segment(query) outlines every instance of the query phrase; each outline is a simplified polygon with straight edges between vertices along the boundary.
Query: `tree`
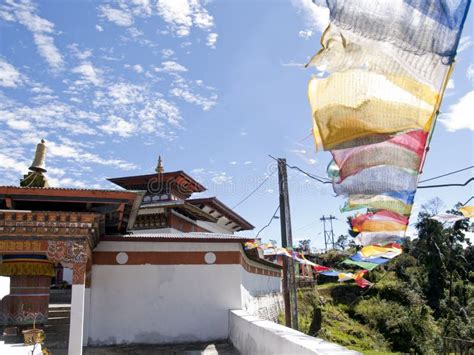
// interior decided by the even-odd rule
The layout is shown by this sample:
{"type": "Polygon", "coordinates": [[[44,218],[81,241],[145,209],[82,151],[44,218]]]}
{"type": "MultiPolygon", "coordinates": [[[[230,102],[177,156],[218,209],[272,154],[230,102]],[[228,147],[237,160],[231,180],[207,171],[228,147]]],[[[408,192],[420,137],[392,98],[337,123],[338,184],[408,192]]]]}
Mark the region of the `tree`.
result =
{"type": "Polygon", "coordinates": [[[344,250],[347,246],[349,243],[348,238],[349,240],[349,236],[347,235],[340,235],[337,239],[336,243],[336,247],[340,249],[340,250],[344,250]]]}
{"type": "Polygon", "coordinates": [[[311,241],[310,239],[305,239],[307,240],[300,240],[299,243],[298,249],[300,249],[302,251],[310,251],[310,247],[311,241]]]}

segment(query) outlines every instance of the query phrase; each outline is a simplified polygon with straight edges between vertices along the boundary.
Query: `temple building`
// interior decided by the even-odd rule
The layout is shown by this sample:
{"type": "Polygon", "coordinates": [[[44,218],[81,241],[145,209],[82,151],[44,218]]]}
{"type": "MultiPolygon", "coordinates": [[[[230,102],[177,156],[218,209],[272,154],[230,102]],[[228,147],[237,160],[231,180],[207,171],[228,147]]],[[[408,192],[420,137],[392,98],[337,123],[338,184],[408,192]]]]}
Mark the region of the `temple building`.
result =
{"type": "Polygon", "coordinates": [[[45,163],[46,145],[43,140],[38,146],[33,164],[18,186],[0,186],[0,323],[6,335],[12,336],[33,325],[45,329],[47,343],[62,340],[70,355],[82,354],[83,346],[90,346],[136,343],[164,344],[224,340],[229,338],[230,310],[242,310],[265,319],[275,320],[281,310],[281,267],[265,259],[255,250],[246,251],[242,244],[254,238],[234,234],[241,231],[252,231],[253,225],[216,198],[193,198],[193,194],[205,191],[205,187],[183,171],[165,172],[161,158],[152,174],[108,179],[118,188],[109,190],[58,188],[48,186],[45,163]],[[70,293],[70,299],[62,300],[68,310],[51,306],[55,295],[52,285],[64,284],[70,293]],[[64,338],[56,333],[59,318],[67,318],[67,331],[62,333],[64,338]],[[63,317],[52,317],[62,311],[63,317]]]}

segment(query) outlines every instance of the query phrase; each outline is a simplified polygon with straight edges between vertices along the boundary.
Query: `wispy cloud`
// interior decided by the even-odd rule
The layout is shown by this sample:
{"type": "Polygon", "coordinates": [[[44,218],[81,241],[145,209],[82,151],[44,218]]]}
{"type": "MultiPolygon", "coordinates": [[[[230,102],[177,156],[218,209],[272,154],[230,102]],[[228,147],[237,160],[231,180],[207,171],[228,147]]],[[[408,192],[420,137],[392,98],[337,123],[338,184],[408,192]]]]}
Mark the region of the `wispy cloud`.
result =
{"type": "Polygon", "coordinates": [[[15,88],[23,83],[22,74],[12,65],[1,58],[0,59],[0,86],[11,88],[15,88]]]}
{"type": "Polygon", "coordinates": [[[474,81],[474,63],[471,63],[467,69],[466,74],[467,78],[472,81],[474,81]]]}
{"type": "Polygon", "coordinates": [[[2,17],[9,21],[17,22],[21,24],[32,33],[34,42],[40,55],[44,58],[51,68],[56,71],[63,69],[64,61],[62,55],[54,43],[54,39],[52,35],[55,34],[55,27],[53,23],[39,16],[36,12],[37,10],[35,4],[28,0],[26,0],[20,3],[8,2],[3,8],[8,15],[2,17]]]}
{"type": "Polygon", "coordinates": [[[207,40],[206,45],[212,48],[216,48],[216,44],[218,36],[218,34],[216,33],[209,33],[207,37],[207,40]]]}
{"type": "Polygon", "coordinates": [[[440,118],[439,119],[444,125],[448,131],[452,132],[463,129],[474,131],[474,121],[472,118],[472,112],[474,112],[474,90],[469,92],[465,96],[461,97],[457,103],[450,106],[448,112],[440,114],[440,118]]]}
{"type": "Polygon", "coordinates": [[[119,9],[113,8],[109,5],[99,6],[99,11],[101,15],[111,22],[115,23],[116,25],[126,27],[130,26],[134,23],[133,16],[129,12],[119,9]]]}
{"type": "Polygon", "coordinates": [[[80,75],[82,80],[75,82],[78,84],[92,84],[96,86],[100,86],[103,82],[101,75],[101,71],[93,66],[91,62],[84,62],[76,67],[72,69],[72,72],[80,75]]]}
{"type": "Polygon", "coordinates": [[[155,71],[158,72],[168,72],[166,73],[175,72],[187,72],[188,70],[187,68],[180,64],[174,61],[166,61],[161,63],[161,67],[155,67],[155,71]]]}
{"type": "Polygon", "coordinates": [[[299,12],[303,14],[305,23],[307,28],[300,32],[300,37],[307,39],[314,35],[316,31],[323,32],[329,23],[329,10],[325,7],[315,5],[312,0],[292,0],[293,6],[297,8],[299,12]]]}

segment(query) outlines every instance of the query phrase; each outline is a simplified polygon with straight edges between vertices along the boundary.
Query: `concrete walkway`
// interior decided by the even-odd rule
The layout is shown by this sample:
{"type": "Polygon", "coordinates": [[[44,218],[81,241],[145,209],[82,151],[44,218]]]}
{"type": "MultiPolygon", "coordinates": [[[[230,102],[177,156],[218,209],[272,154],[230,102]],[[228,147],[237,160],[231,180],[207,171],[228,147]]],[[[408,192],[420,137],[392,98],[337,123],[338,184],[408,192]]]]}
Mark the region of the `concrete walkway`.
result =
{"type": "MultiPolygon", "coordinates": [[[[213,343],[191,344],[161,346],[151,345],[127,345],[117,346],[95,347],[88,347],[84,348],[84,355],[104,355],[115,354],[146,355],[154,354],[163,355],[238,355],[238,352],[230,343],[213,343]]],[[[32,346],[24,346],[21,344],[4,344],[4,342],[0,342],[0,354],[11,355],[26,355],[31,353],[32,346]]],[[[55,355],[67,355],[67,349],[56,349],[48,348],[55,355]]],[[[34,355],[42,354],[39,346],[34,355]]]]}

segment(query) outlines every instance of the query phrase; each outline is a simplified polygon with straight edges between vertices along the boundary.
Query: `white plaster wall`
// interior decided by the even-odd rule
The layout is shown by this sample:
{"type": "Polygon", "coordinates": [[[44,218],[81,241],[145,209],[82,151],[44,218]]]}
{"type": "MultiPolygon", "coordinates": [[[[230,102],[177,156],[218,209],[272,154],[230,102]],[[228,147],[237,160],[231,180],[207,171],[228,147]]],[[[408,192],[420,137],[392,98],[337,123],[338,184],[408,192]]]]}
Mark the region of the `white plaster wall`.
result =
{"type": "Polygon", "coordinates": [[[0,300],[5,296],[9,294],[10,290],[10,277],[6,277],[0,276],[0,300]]]}
{"type": "Polygon", "coordinates": [[[229,336],[230,340],[239,353],[243,355],[255,355],[294,354],[303,355],[326,354],[341,354],[354,355],[360,353],[349,350],[339,345],[328,342],[318,338],[312,337],[300,332],[287,327],[252,316],[241,310],[235,310],[230,312],[230,332],[229,336]]]}
{"type": "MultiPolygon", "coordinates": [[[[228,338],[229,310],[241,307],[240,289],[241,265],[93,265],[90,302],[89,344],[146,343],[160,343],[191,342],[224,339],[228,338]]],[[[154,243],[145,243],[150,246],[154,243]]]]}
{"type": "Polygon", "coordinates": [[[250,314],[268,320],[277,322],[279,313],[284,310],[284,306],[281,291],[281,279],[278,277],[273,277],[264,275],[260,275],[248,272],[242,268],[241,271],[241,300],[242,304],[241,308],[250,314]]]}

